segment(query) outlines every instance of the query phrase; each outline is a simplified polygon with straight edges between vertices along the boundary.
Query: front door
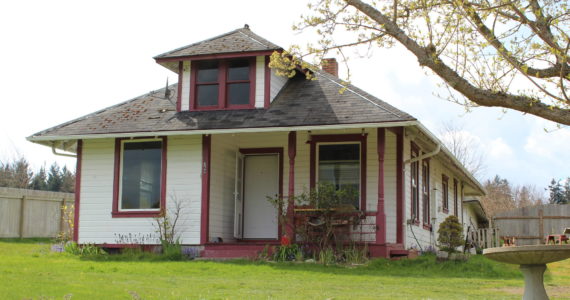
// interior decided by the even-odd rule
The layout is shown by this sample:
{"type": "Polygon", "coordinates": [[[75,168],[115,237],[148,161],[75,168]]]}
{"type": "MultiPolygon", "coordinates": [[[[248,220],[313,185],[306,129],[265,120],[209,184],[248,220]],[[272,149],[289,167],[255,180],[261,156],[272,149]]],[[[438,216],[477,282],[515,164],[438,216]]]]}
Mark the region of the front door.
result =
{"type": "Polygon", "coordinates": [[[267,200],[268,196],[273,197],[279,193],[279,169],[278,167],[279,159],[277,154],[270,155],[246,155],[244,161],[244,181],[243,204],[243,237],[246,239],[278,239],[277,209],[267,200]]]}

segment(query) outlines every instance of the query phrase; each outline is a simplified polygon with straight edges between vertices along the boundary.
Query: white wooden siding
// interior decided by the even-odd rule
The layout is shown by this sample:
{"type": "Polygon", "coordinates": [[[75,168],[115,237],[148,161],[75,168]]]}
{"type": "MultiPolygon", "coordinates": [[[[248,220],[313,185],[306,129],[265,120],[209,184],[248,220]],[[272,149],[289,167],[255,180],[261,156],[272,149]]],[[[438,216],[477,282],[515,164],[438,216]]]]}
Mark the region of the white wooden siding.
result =
{"type": "MultiPolygon", "coordinates": [[[[122,240],[117,236],[130,234],[137,238],[141,236],[153,236],[148,243],[157,243],[155,229],[152,218],[111,218],[113,193],[114,163],[114,139],[109,139],[84,140],[81,181],[79,239],[79,243],[115,244],[120,243],[128,243],[129,241],[122,240]]],[[[180,219],[178,227],[181,233],[181,242],[185,244],[198,244],[200,227],[200,187],[201,143],[198,136],[168,137],[167,160],[167,206],[172,205],[172,199],[177,198],[184,203],[184,216],[180,219]]]]}
{"type": "Polygon", "coordinates": [[[273,101],[277,95],[281,90],[287,81],[288,79],[287,77],[279,76],[275,74],[275,71],[271,70],[270,91],[270,102],[274,102],[273,101]]]}
{"type": "Polygon", "coordinates": [[[190,99],[191,79],[190,81],[191,73],[191,65],[189,61],[185,61],[183,64],[183,75],[182,79],[181,106],[181,111],[188,111],[190,108],[190,99]]]}
{"type": "Polygon", "coordinates": [[[255,86],[256,84],[255,91],[255,108],[264,108],[265,88],[265,70],[266,66],[265,63],[265,56],[256,56],[256,79],[255,86]]]}

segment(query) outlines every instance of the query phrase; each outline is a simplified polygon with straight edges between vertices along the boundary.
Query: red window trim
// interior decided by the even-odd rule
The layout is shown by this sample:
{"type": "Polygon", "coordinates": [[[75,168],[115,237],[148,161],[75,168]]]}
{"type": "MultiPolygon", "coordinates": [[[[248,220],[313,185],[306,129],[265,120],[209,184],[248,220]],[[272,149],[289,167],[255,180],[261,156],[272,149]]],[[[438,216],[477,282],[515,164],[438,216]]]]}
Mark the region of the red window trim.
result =
{"type": "Polygon", "coordinates": [[[424,229],[431,230],[431,214],[430,191],[430,162],[429,158],[422,160],[422,199],[423,203],[422,207],[424,211],[423,222],[424,229]],[[427,169],[427,181],[424,177],[424,165],[427,169]],[[424,197],[424,189],[427,191],[424,197]]]}
{"type": "MultiPolygon", "coordinates": [[[[114,166],[113,200],[112,207],[112,218],[145,217],[157,217],[165,207],[166,201],[166,185],[167,157],[166,159],[167,151],[167,139],[165,136],[157,138],[162,140],[161,178],[161,190],[160,209],[151,211],[146,210],[144,211],[119,211],[119,191],[120,179],[121,157],[121,144],[123,140],[130,140],[130,138],[116,138],[115,141],[114,166]]],[[[141,139],[154,139],[154,137],[137,137],[132,140],[141,139]]]]}
{"type": "Polygon", "coordinates": [[[454,215],[458,217],[458,183],[457,179],[454,178],[453,181],[453,190],[454,196],[453,194],[454,200],[454,215]]]}
{"type": "Polygon", "coordinates": [[[219,60],[219,66],[218,81],[215,83],[219,85],[218,96],[218,101],[217,105],[213,106],[200,107],[197,102],[196,96],[197,97],[196,88],[198,84],[196,78],[197,78],[198,64],[203,61],[191,61],[191,71],[190,106],[191,110],[196,111],[221,110],[254,109],[255,108],[256,68],[256,57],[246,57],[244,58],[219,60]],[[249,103],[244,105],[230,105],[227,101],[227,63],[233,60],[248,60],[250,69],[249,75],[250,91],[250,95],[249,103]]]}
{"type": "Polygon", "coordinates": [[[449,177],[444,174],[442,174],[442,202],[443,212],[447,214],[448,212],[449,214],[449,177]]]}
{"type": "MultiPolygon", "coordinates": [[[[420,192],[419,175],[420,171],[419,164],[419,160],[410,164],[410,192],[411,210],[411,214],[412,214],[415,208],[416,214],[415,216],[411,215],[414,226],[420,224],[420,192]],[[414,191],[413,180],[416,179],[416,190],[414,191]],[[413,178],[413,168],[416,168],[415,178],[413,178]],[[417,195],[417,200],[414,204],[414,193],[417,195]]],[[[419,148],[415,143],[411,142],[410,157],[413,158],[418,157],[420,152],[419,148]]]]}
{"type": "Polygon", "coordinates": [[[314,189],[316,185],[316,169],[317,165],[316,158],[316,144],[321,143],[356,142],[360,143],[360,185],[360,211],[366,211],[366,179],[367,145],[367,134],[334,134],[332,135],[311,135],[310,140],[306,142],[310,145],[310,174],[309,185],[311,189],[314,189]]]}

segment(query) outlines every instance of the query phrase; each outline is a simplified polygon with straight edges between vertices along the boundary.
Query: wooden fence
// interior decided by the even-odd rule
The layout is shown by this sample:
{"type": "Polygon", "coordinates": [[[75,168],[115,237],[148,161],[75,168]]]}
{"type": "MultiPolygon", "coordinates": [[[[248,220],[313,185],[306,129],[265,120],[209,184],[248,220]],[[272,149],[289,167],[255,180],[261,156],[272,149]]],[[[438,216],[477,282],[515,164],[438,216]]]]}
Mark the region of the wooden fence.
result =
{"type": "Polygon", "coordinates": [[[500,238],[499,229],[493,228],[482,228],[478,229],[470,230],[467,232],[468,240],[475,244],[478,247],[482,249],[491,248],[500,246],[499,240],[500,238]]]}
{"type": "Polygon", "coordinates": [[[561,234],[564,228],[570,228],[570,205],[545,204],[537,206],[520,208],[497,214],[493,219],[494,227],[499,229],[501,237],[513,237],[516,241],[516,245],[526,245],[543,244],[546,236],[550,234],[561,234]]]}
{"type": "Polygon", "coordinates": [[[0,187],[0,237],[56,237],[61,231],[70,232],[69,224],[66,221],[65,215],[70,216],[73,220],[73,213],[71,210],[74,199],[74,193],[64,193],[0,187]],[[61,214],[65,206],[68,210],[66,214],[61,214]]]}

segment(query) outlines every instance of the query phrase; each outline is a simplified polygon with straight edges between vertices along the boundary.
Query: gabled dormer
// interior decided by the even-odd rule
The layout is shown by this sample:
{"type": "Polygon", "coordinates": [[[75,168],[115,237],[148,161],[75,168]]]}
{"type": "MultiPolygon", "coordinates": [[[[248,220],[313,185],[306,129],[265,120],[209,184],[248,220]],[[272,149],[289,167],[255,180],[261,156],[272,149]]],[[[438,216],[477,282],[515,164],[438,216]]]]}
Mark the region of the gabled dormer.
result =
{"type": "Polygon", "coordinates": [[[269,56],[275,51],[282,51],[282,48],[253,33],[246,24],[245,27],[196,43],[170,51],[155,57],[156,62],[179,75],[178,86],[177,111],[194,111],[268,108],[270,104],[288,79],[274,75],[269,68],[269,56]]]}

